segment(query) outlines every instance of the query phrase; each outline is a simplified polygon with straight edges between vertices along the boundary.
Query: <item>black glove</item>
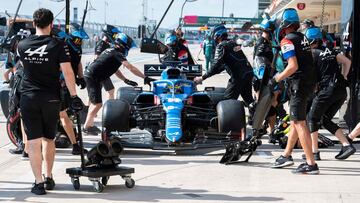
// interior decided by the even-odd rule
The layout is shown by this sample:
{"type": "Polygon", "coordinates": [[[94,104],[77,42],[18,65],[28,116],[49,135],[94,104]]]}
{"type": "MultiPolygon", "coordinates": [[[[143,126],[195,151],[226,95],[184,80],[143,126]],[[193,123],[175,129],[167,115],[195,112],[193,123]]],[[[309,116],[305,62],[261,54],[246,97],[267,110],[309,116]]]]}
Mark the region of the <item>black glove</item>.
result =
{"type": "Polygon", "coordinates": [[[82,89],[86,88],[86,83],[84,79],[85,78],[76,78],[76,83],[78,87],[79,85],[81,90],[82,89]]]}
{"type": "Polygon", "coordinates": [[[273,78],[269,80],[268,85],[271,91],[274,91],[276,86],[278,85],[278,81],[277,83],[274,77],[273,78]]]}
{"type": "Polygon", "coordinates": [[[77,96],[71,96],[70,99],[69,106],[70,110],[75,111],[73,112],[78,112],[82,110],[84,106],[84,105],[81,99],[77,96]]]}
{"type": "Polygon", "coordinates": [[[138,86],[138,82],[137,84],[136,82],[131,80],[126,79],[124,80],[125,84],[135,87],[138,86]]]}
{"type": "Polygon", "coordinates": [[[144,84],[146,84],[150,86],[151,86],[151,82],[156,81],[156,79],[151,78],[147,76],[144,78],[144,84]]]}

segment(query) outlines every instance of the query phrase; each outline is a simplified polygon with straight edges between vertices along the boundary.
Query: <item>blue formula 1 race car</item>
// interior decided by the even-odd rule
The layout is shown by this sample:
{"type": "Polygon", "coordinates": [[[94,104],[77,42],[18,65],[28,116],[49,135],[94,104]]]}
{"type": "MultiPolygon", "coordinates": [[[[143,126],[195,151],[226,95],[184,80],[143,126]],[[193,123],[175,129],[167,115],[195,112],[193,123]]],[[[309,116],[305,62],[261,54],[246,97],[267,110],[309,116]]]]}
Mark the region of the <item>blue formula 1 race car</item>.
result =
{"type": "Polygon", "coordinates": [[[218,147],[237,139],[245,134],[245,114],[244,107],[241,101],[235,100],[222,100],[225,88],[206,87],[204,91],[197,91],[196,85],[191,79],[196,76],[201,75],[202,70],[200,65],[182,65],[174,63],[157,65],[145,65],[144,72],[146,76],[160,76],[160,79],[153,82],[152,91],[143,91],[142,88],[124,87],[120,87],[117,92],[117,99],[107,101],[104,105],[102,123],[103,130],[102,139],[106,140],[110,137],[115,136],[120,137],[124,147],[146,148],[157,149],[192,149],[208,147],[218,147]]]}

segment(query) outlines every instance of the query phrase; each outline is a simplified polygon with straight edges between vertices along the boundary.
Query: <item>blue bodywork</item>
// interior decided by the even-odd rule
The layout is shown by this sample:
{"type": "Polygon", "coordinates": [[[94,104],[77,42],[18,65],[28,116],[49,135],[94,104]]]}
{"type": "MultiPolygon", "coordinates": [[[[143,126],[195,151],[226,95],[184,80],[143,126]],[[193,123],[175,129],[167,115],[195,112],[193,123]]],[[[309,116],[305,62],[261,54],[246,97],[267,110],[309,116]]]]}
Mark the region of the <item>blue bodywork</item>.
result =
{"type": "Polygon", "coordinates": [[[165,135],[167,140],[174,143],[178,141],[182,138],[183,134],[182,127],[182,112],[186,102],[189,97],[195,93],[195,85],[193,81],[187,80],[185,76],[181,75],[181,71],[177,68],[167,68],[162,72],[160,80],[158,80],[153,83],[153,93],[155,97],[159,100],[163,108],[166,113],[166,118],[165,135]]]}

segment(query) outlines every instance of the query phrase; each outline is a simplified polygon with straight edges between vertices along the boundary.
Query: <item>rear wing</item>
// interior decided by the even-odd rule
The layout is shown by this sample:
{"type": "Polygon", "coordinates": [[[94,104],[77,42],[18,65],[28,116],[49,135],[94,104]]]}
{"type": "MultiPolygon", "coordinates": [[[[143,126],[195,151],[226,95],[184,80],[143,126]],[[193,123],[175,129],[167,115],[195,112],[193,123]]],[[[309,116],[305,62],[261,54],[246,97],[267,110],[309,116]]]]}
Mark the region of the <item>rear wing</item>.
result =
{"type": "Polygon", "coordinates": [[[194,77],[201,76],[202,74],[202,65],[173,65],[155,64],[145,64],[144,67],[144,72],[145,76],[161,76],[161,73],[167,68],[178,68],[180,69],[182,74],[184,74],[188,77],[194,77]]]}

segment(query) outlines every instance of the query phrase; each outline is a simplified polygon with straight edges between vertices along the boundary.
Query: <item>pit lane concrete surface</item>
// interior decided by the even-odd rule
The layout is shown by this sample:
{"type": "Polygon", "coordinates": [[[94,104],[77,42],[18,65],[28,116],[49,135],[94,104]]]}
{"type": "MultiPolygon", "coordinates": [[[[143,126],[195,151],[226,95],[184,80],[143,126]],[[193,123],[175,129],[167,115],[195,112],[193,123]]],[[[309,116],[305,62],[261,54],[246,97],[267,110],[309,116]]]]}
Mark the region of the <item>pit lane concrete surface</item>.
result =
{"type": "MultiPolygon", "coordinates": [[[[57,188],[44,196],[36,196],[30,193],[31,185],[34,181],[29,162],[22,160],[19,155],[12,155],[8,153],[9,149],[14,147],[7,137],[4,117],[1,112],[0,120],[0,201],[9,202],[137,202],[315,202],[360,202],[360,156],[359,152],[345,161],[338,161],[333,158],[340,149],[340,145],[321,150],[321,156],[323,160],[318,162],[321,172],[319,176],[301,175],[293,175],[290,171],[302,162],[301,158],[302,150],[295,150],[293,154],[296,165],[285,169],[270,169],[269,165],[283,152],[277,145],[267,144],[266,135],[262,145],[248,163],[224,166],[218,163],[224,151],[223,149],[213,149],[190,151],[157,151],[138,149],[126,149],[121,157],[124,166],[134,167],[136,172],[132,176],[136,182],[136,186],[132,189],[125,188],[123,180],[119,176],[111,177],[107,186],[102,193],[93,192],[92,183],[85,178],[80,178],[81,187],[79,192],[74,190],[69,177],[65,172],[66,168],[80,166],[80,157],[71,155],[71,149],[57,149],[56,158],[53,173],[57,188]]],[[[140,54],[139,50],[130,51],[129,61],[141,69],[145,63],[157,63],[157,55],[140,54]]],[[[226,86],[228,76],[224,73],[206,80],[200,89],[204,86],[226,86]]],[[[100,136],[84,136],[85,145],[88,149],[100,140],[100,136]]],[[[126,70],[123,71],[126,76],[142,85],[142,80],[135,77],[126,70]]],[[[195,59],[199,50],[199,46],[191,45],[191,49],[195,59]]],[[[86,91],[79,90],[79,96],[87,103],[86,91]]],[[[84,55],[83,64],[92,60],[93,55],[84,55]]],[[[113,77],[116,88],[126,84],[113,77]]],[[[244,48],[250,60],[252,48],[244,48]]],[[[101,112],[95,121],[100,128],[101,112]]],[[[333,139],[327,132],[322,130],[321,133],[328,135],[333,139]]],[[[360,150],[359,144],[356,149],[360,150]]]]}

